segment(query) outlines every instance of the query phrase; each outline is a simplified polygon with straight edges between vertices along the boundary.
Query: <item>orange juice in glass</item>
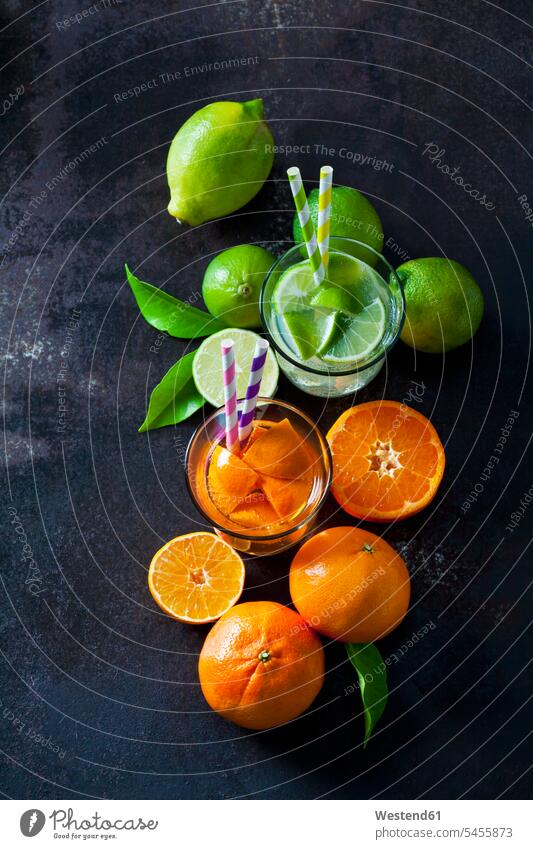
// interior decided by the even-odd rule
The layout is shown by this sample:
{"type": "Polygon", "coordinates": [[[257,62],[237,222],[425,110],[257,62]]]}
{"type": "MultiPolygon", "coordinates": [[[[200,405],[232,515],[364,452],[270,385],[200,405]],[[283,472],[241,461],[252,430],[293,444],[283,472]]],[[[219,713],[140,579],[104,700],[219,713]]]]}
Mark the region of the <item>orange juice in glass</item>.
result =
{"type": "Polygon", "coordinates": [[[187,449],[186,471],[189,490],[196,507],[213,526],[216,532],[235,549],[251,555],[268,555],[277,553],[302,540],[314,524],[317,514],[327,495],[331,478],[331,458],[327,442],[309,417],[291,405],[281,401],[258,398],[252,433],[236,453],[226,450],[225,411],[222,407],[206,419],[193,435],[187,449]]]}

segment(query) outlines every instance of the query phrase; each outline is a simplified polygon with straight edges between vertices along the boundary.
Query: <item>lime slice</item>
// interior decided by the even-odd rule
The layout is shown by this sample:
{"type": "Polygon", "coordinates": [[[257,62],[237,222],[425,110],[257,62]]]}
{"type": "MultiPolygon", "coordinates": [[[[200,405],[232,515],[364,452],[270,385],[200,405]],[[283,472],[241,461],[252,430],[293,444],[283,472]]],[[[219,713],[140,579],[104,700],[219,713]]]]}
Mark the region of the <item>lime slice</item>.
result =
{"type": "Polygon", "coordinates": [[[337,313],[336,322],[336,330],[333,343],[319,349],[318,353],[324,362],[334,364],[351,362],[367,355],[380,343],[385,331],[385,309],[380,299],[376,299],[355,316],[337,313]]]}
{"type": "MultiPolygon", "coordinates": [[[[260,337],[254,332],[237,328],[229,328],[213,334],[204,340],[196,352],[193,363],[193,379],[198,390],[209,403],[216,407],[222,406],[224,402],[221,350],[221,339],[231,339],[234,343],[234,351],[236,367],[237,396],[241,399],[245,395],[256,342],[260,337]]],[[[266,397],[273,397],[277,387],[279,368],[273,352],[269,349],[267,355],[259,395],[266,397]]]]}
{"type": "Polygon", "coordinates": [[[287,331],[294,348],[299,353],[303,360],[308,360],[316,354],[319,348],[327,348],[336,330],[336,312],[321,313],[309,308],[302,308],[298,310],[285,313],[284,318],[287,331]]]}
{"type": "Polygon", "coordinates": [[[311,268],[308,261],[302,261],[288,268],[281,276],[274,289],[272,297],[275,310],[280,316],[288,312],[294,312],[309,304],[310,297],[316,289],[316,285],[311,268]]]}

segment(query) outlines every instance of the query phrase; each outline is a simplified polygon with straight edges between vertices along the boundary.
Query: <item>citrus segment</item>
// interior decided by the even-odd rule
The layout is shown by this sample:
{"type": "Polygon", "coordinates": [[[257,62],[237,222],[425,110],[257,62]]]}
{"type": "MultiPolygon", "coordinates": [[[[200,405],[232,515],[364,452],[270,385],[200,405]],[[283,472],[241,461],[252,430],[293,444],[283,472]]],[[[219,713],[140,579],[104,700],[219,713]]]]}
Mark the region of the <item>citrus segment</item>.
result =
{"type": "Polygon", "coordinates": [[[210,496],[217,507],[223,513],[227,515],[237,508],[240,503],[257,487],[258,479],[258,474],[240,458],[223,447],[217,446],[214,451],[210,462],[208,474],[208,487],[210,496]]]}
{"type": "Polygon", "coordinates": [[[243,456],[251,445],[259,438],[265,434],[268,428],[264,426],[256,421],[252,422],[252,431],[249,436],[245,446],[243,450],[243,456]]]}
{"type": "Polygon", "coordinates": [[[308,305],[309,300],[316,288],[312,270],[308,260],[291,265],[279,278],[273,292],[273,300],[277,314],[282,315],[288,312],[298,310],[308,305]]]}
{"type": "Polygon", "coordinates": [[[222,617],[208,634],[199,658],[199,676],[203,694],[210,707],[228,720],[249,729],[265,729],[290,721],[307,709],[320,691],[324,677],[324,653],[320,639],[298,613],[285,606],[271,602],[250,602],[238,605],[222,617]]]}
{"type": "Polygon", "coordinates": [[[196,624],[201,624],[215,621],[239,600],[244,585],[245,571],[243,560],[228,544],[210,532],[195,532],[171,540],[155,554],[149,567],[148,583],[151,594],[156,602],[167,614],[180,621],[196,624]]]}
{"type": "Polygon", "coordinates": [[[312,483],[312,479],[306,476],[290,481],[284,481],[274,477],[263,475],[260,479],[260,487],[272,505],[278,517],[285,520],[289,519],[302,510],[307,504],[311,491],[312,483]]]}
{"type": "Polygon", "coordinates": [[[336,312],[322,313],[316,310],[305,308],[295,311],[284,313],[284,321],[293,347],[304,360],[308,360],[316,354],[318,350],[328,346],[336,330],[336,312]]]}
{"type": "Polygon", "coordinates": [[[302,444],[302,439],[295,431],[288,419],[275,423],[247,449],[244,455],[247,464],[251,466],[260,474],[289,479],[297,478],[308,470],[309,458],[302,444]]]}
{"type": "Polygon", "coordinates": [[[333,311],[341,311],[347,314],[355,314],[361,307],[356,298],[348,292],[339,287],[338,286],[320,286],[318,290],[311,300],[311,305],[317,308],[333,311]]]}
{"type": "Polygon", "coordinates": [[[245,499],[243,503],[235,510],[229,514],[229,518],[234,522],[244,527],[256,530],[270,526],[278,521],[278,516],[268,501],[263,493],[257,492],[251,495],[249,499],[245,499]]]}
{"type": "Polygon", "coordinates": [[[333,342],[328,341],[327,346],[318,349],[324,362],[335,363],[347,363],[369,355],[379,344],[384,335],[386,318],[385,309],[381,300],[377,298],[355,315],[348,315],[344,313],[337,313],[336,320],[336,330],[333,334],[333,342]]]}
{"type": "Polygon", "coordinates": [[[327,435],[333,458],[333,470],[332,493],[341,506],[353,516],[374,521],[385,521],[407,518],[425,507],[434,497],[442,479],[445,463],[444,449],[435,429],[429,420],[420,413],[402,404],[392,401],[373,401],[353,407],[342,414],[327,435]]]}

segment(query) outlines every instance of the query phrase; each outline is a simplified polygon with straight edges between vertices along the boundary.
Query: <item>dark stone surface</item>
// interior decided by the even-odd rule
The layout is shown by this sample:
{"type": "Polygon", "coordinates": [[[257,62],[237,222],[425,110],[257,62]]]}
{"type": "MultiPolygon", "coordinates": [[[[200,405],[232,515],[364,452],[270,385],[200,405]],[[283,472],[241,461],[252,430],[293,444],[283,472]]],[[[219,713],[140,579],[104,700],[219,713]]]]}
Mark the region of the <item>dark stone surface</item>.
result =
{"type": "MultiPolygon", "coordinates": [[[[507,527],[533,483],[526,450],[531,431],[530,342],[528,224],[518,198],[533,191],[527,184],[527,33],[525,4],[472,2],[267,2],[110,2],[67,27],[63,19],[90,5],[61,2],[38,4],[8,0],[2,6],[3,93],[24,92],[2,116],[1,213],[3,336],[6,342],[5,453],[1,710],[2,793],[10,797],[198,798],[253,797],[456,798],[523,797],[527,791],[528,690],[525,667],[531,516],[527,509],[514,531],[507,527]],[[442,358],[419,355],[399,344],[384,371],[357,399],[406,398],[414,380],[426,385],[419,409],[431,416],[446,446],[448,470],[432,508],[413,519],[381,530],[405,554],[413,579],[413,606],[403,625],[381,644],[384,655],[398,654],[389,671],[391,698],[379,731],[364,751],[358,693],[344,694],[355,678],[339,645],[327,647],[328,679],[312,710],[285,729],[252,734],[231,726],[206,709],[197,681],[196,662],[207,629],[182,626],[160,614],[146,589],[146,565],[163,540],[201,526],[184,489],[183,450],[201,415],[175,428],[137,435],[148,392],[188,344],[167,338],[153,354],[157,333],[140,318],[121,271],[125,260],[146,279],[181,297],[197,292],[210,255],[239,242],[291,240],[292,207],[284,171],[295,159],[279,154],[268,183],[254,201],[231,218],[181,230],[166,212],[165,154],[180,123],[207,101],[262,97],[277,144],[310,144],[310,154],[296,157],[310,189],[325,158],[335,167],[335,182],[356,186],[373,200],[384,222],[389,259],[444,254],[465,263],[479,281],[486,298],[486,316],[473,343],[442,358]],[[444,149],[443,159],[496,207],[490,212],[429,161],[423,150],[428,142],[444,149]],[[511,411],[519,412],[498,463],[489,476],[481,477],[511,411]],[[258,57],[239,69],[215,70],[208,64],[234,57],[258,57]],[[66,431],[58,432],[58,384],[65,381],[66,431]],[[428,622],[436,626],[406,652],[400,647],[428,622]],[[152,80],[152,89],[121,101],[115,95],[152,80]],[[71,167],[67,164],[102,137],[100,148],[71,167]],[[462,505],[476,485],[478,493],[466,511],[462,505]],[[321,144],[336,151],[326,157],[313,148],[321,144]],[[182,74],[164,85],[159,74],[182,74]],[[67,176],[46,187],[67,166],[67,176]],[[68,331],[74,309],[77,327],[68,331]]],[[[249,563],[245,599],[266,598],[288,602],[288,555],[249,563]]],[[[318,403],[281,382],[279,391],[329,426],[351,400],[318,403]]],[[[330,504],[323,518],[331,524],[351,521],[330,504]]]]}

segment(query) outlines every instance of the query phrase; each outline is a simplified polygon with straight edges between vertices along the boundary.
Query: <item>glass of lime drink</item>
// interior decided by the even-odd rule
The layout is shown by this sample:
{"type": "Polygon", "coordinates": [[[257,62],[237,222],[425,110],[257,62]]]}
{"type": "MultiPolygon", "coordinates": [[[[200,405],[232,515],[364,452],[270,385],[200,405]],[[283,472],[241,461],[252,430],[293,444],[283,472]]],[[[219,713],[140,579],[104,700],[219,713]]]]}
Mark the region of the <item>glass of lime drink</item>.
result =
{"type": "Polygon", "coordinates": [[[405,303],[400,280],[387,260],[367,245],[363,247],[375,255],[374,267],[353,256],[353,250],[360,242],[342,238],[331,238],[327,272],[323,282],[316,283],[308,259],[302,259],[306,245],[296,245],[281,256],[269,271],[261,289],[260,307],[263,326],[269,335],[280,366],[290,381],[303,391],[319,397],[335,397],[354,393],[372,380],[382,368],[387,354],[400,335],[404,319],[405,303]]]}

